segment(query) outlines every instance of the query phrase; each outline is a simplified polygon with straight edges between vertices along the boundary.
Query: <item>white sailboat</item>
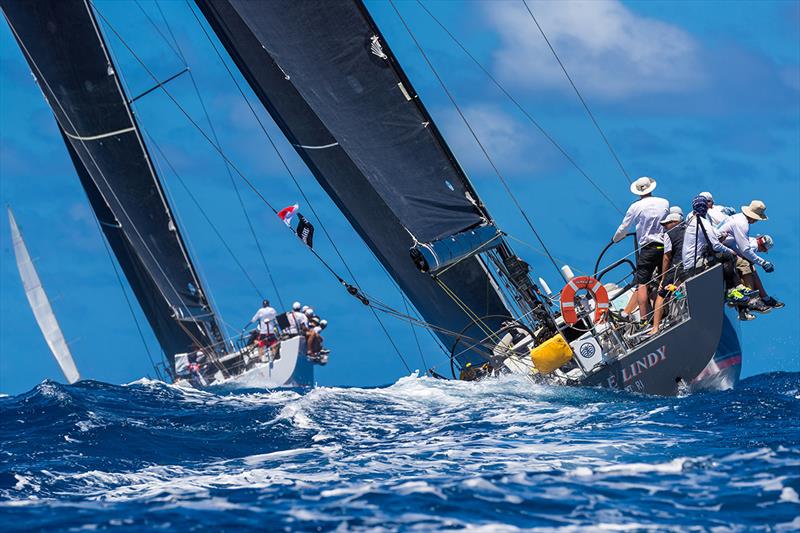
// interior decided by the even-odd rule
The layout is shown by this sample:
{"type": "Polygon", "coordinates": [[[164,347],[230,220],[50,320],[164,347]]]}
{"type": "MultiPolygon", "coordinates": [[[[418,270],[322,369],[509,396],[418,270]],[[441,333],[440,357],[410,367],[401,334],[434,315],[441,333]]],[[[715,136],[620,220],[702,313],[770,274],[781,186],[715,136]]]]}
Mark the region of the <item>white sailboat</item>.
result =
{"type": "Polygon", "coordinates": [[[64,337],[21,234],[12,211],[9,206],[8,215],[17,267],[20,274],[28,301],[41,331],[54,357],[58,363],[67,381],[71,384],[79,380],[80,376],[69,348],[64,337]]]}

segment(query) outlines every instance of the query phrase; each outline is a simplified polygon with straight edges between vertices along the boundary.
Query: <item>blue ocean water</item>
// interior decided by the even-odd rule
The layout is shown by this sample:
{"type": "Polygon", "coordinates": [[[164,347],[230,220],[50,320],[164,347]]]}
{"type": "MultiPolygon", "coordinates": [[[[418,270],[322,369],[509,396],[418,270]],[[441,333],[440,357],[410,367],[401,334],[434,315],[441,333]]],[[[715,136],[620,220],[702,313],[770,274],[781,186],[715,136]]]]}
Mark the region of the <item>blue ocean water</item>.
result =
{"type": "Polygon", "coordinates": [[[146,379],[123,387],[88,381],[70,387],[46,381],[24,395],[0,398],[0,527],[4,530],[154,529],[363,530],[421,530],[474,528],[480,530],[555,529],[800,530],[800,373],[774,373],[745,379],[736,390],[665,399],[598,390],[537,386],[512,378],[473,383],[448,382],[410,376],[382,388],[319,388],[309,391],[248,392],[224,395],[185,390],[146,379]]]}

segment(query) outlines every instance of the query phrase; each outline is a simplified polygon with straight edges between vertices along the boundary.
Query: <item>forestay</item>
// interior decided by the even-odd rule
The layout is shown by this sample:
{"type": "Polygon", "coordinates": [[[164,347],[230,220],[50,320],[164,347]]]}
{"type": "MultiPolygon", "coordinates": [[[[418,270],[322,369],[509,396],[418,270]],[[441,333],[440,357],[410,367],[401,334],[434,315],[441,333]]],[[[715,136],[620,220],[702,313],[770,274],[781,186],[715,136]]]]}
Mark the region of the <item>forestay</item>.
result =
{"type": "Polygon", "coordinates": [[[190,348],[195,342],[206,345],[220,342],[220,334],[216,320],[187,252],[172,212],[158,179],[90,4],[83,0],[0,0],[3,12],[55,117],[96,216],[165,353],[169,358],[190,348]]]}
{"type": "Polygon", "coordinates": [[[80,376],[44,289],[18,227],[13,213],[9,207],[8,214],[14,251],[18,270],[21,276],[26,296],[41,331],[49,347],[60,367],[67,381],[71,384],[79,380],[80,376]]]}
{"type": "MultiPolygon", "coordinates": [[[[420,272],[410,259],[409,249],[416,244],[442,240],[475,228],[493,223],[363,4],[350,0],[294,2],[290,1],[251,2],[239,0],[195,0],[268,112],[333,200],[418,309],[427,322],[450,331],[460,331],[476,317],[510,314],[480,259],[472,257],[458,263],[436,278],[420,272]]],[[[453,337],[440,332],[443,341],[449,345],[453,337]]]]}

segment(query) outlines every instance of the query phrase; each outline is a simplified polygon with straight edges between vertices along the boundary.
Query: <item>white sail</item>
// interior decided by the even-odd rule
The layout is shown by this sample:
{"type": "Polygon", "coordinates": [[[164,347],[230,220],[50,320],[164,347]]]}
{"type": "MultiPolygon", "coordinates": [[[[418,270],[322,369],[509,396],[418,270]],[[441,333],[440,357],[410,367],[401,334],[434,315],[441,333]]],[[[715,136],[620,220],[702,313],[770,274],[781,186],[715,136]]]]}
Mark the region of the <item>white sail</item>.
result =
{"type": "Polygon", "coordinates": [[[21,235],[10,207],[8,213],[17,265],[29,303],[45,339],[68,382],[73,383],[79,380],[80,376],[76,367],[72,356],[42,285],[21,235]]]}

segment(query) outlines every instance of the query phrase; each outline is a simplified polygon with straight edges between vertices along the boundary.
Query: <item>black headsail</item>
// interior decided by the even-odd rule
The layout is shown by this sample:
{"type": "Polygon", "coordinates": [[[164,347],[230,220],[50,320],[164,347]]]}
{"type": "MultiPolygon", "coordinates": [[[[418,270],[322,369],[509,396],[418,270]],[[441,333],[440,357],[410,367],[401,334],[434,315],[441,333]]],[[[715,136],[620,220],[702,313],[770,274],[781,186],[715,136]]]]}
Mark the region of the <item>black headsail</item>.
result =
{"type": "MultiPolygon", "coordinates": [[[[435,278],[420,271],[408,255],[412,247],[433,253],[447,247],[469,251],[501,238],[479,199],[362,3],[351,0],[249,2],[241,0],[195,0],[258,97],[321,184],[411,300],[427,322],[456,333],[481,316],[510,315],[495,284],[479,257],[469,257],[453,264],[435,278]]],[[[439,332],[445,344],[453,343],[452,336],[439,332]]]]}
{"type": "Polygon", "coordinates": [[[88,0],[0,0],[0,6],[25,57],[54,114],[79,177],[101,226],[167,357],[191,348],[195,342],[205,345],[216,344],[222,340],[215,316],[201,286],[154,168],[104,40],[88,0]]]}

